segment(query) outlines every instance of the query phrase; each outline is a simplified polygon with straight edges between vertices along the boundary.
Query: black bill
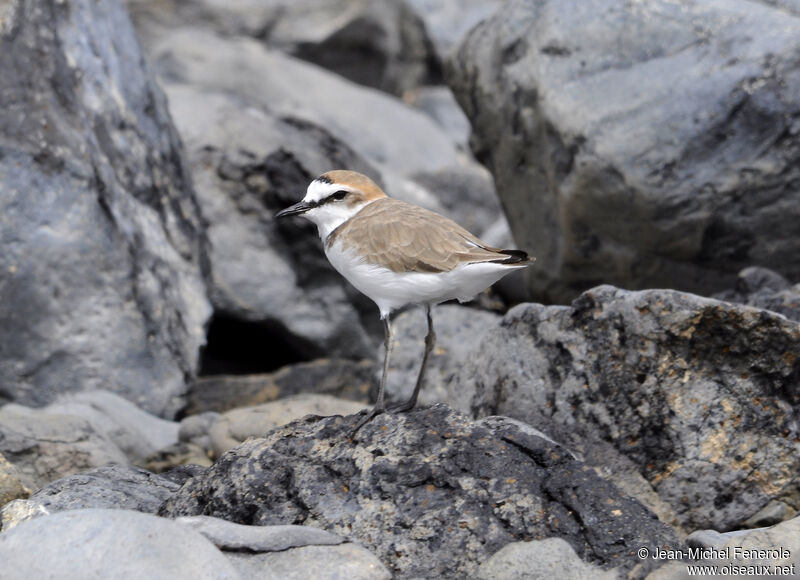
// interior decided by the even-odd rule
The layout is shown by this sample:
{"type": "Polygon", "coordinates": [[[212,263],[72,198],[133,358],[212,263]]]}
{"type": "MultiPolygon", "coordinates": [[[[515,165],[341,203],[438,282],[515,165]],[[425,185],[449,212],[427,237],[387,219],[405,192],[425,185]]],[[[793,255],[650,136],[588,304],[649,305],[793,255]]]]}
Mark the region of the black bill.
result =
{"type": "Polygon", "coordinates": [[[311,203],[302,201],[282,210],[276,213],[274,217],[279,218],[295,215],[299,215],[302,214],[318,205],[315,203],[311,203]]]}

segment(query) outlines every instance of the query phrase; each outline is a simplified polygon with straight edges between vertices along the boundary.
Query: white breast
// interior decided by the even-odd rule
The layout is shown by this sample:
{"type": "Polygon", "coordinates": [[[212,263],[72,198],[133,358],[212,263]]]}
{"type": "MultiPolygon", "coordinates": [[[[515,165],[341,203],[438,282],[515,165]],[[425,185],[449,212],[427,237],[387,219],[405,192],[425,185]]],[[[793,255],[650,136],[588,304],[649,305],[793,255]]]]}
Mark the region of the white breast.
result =
{"type": "Polygon", "coordinates": [[[409,304],[435,304],[452,299],[466,302],[517,267],[493,263],[473,263],[461,265],[451,271],[441,273],[395,272],[376,264],[368,264],[360,256],[349,250],[344,250],[341,242],[338,240],[329,247],[325,247],[326,255],[333,267],[349,281],[352,285],[375,302],[383,319],[393,310],[409,304]]]}

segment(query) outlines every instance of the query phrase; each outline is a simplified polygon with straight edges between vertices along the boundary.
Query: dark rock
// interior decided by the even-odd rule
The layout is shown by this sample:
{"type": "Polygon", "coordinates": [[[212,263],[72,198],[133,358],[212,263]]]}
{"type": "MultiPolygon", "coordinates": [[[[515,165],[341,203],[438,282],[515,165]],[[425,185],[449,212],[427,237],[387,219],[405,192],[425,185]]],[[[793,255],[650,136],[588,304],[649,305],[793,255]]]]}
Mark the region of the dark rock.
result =
{"type": "Polygon", "coordinates": [[[178,138],[168,114],[165,100],[144,63],[135,34],[119,2],[35,0],[14,4],[6,13],[0,33],[0,117],[0,248],[0,399],[38,405],[51,401],[61,392],[108,388],[155,414],[170,416],[181,407],[186,380],[195,373],[209,310],[201,275],[202,224],[178,138]]]}
{"type": "Polygon", "coordinates": [[[0,534],[0,559],[3,563],[3,578],[10,580],[27,580],[33,578],[57,578],[67,580],[84,580],[88,578],[168,578],[178,580],[240,580],[240,576],[232,565],[215,546],[198,533],[173,521],[147,514],[121,509],[87,509],[65,512],[27,522],[0,534]]]}
{"type": "Polygon", "coordinates": [[[184,515],[210,515],[245,525],[307,524],[324,529],[368,547],[399,578],[424,577],[469,578],[483,561],[509,542],[554,536],[564,538],[584,560],[604,566],[634,566],[636,546],[677,545],[676,535],[636,501],[626,497],[548,440],[506,429],[500,436],[442,405],[397,416],[380,415],[360,430],[355,441],[350,436],[357,417],[321,419],[310,417],[273,431],[262,439],[251,439],[222,456],[203,476],[192,479],[162,506],[161,514],[173,517],[184,515]]]}
{"type": "Polygon", "coordinates": [[[581,453],[590,464],[614,471],[613,454],[597,453],[599,443],[610,444],[632,461],[663,502],[671,506],[685,529],[709,528],[728,530],[738,526],[775,498],[797,507],[800,466],[798,415],[800,399],[800,325],[772,312],[667,290],[628,292],[604,285],[585,293],[569,307],[522,304],[510,310],[499,327],[485,335],[478,353],[468,358],[450,388],[461,397],[471,397],[474,414],[503,414],[525,421],[581,453]]]}
{"type": "Polygon", "coordinates": [[[736,280],[734,288],[714,295],[717,299],[750,305],[780,313],[792,320],[800,322],[800,284],[791,285],[786,279],[776,272],[766,268],[756,267],[750,267],[741,271],[736,280]]]}
{"type": "MultiPolygon", "coordinates": [[[[156,513],[162,503],[179,489],[180,485],[156,474],[135,467],[115,465],[93,469],[52,482],[24,500],[32,513],[39,515],[48,515],[63,511],[92,508],[105,509],[125,509],[149,513],[156,513]]],[[[4,530],[16,525],[20,522],[8,516],[5,509],[0,511],[4,530]]]]}
{"type": "Polygon", "coordinates": [[[766,2],[677,3],[666,0],[632,4],[624,0],[597,1],[514,0],[468,33],[446,76],[473,126],[473,152],[492,172],[518,244],[539,258],[526,277],[531,296],[564,303],[600,281],[631,288],[671,287],[707,295],[730,287],[738,271],[749,265],[770,267],[793,281],[800,278],[800,131],[800,13],[766,2]]]}
{"type": "Polygon", "coordinates": [[[375,362],[370,360],[356,362],[345,359],[319,359],[306,363],[299,363],[283,367],[276,372],[258,375],[224,375],[200,377],[193,383],[187,396],[188,401],[186,412],[190,415],[207,411],[223,412],[237,408],[265,403],[297,394],[306,393],[326,394],[359,402],[367,402],[370,390],[374,382],[375,362]]]}

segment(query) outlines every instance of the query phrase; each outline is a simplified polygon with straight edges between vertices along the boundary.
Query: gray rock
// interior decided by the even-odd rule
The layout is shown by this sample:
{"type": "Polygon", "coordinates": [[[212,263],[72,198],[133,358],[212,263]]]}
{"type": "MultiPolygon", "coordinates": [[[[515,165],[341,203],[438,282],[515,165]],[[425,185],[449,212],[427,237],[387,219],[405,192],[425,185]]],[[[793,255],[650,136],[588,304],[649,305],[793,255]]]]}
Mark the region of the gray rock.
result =
{"type": "Polygon", "coordinates": [[[156,513],[163,502],[179,489],[179,485],[160,476],[135,467],[118,465],[92,469],[82,473],[62,478],[47,485],[25,500],[26,507],[16,504],[12,509],[0,508],[0,519],[3,531],[16,526],[22,521],[59,512],[92,508],[105,509],[123,509],[151,513],[156,513]]]}
{"type": "Polygon", "coordinates": [[[200,534],[172,521],[148,514],[118,509],[89,509],[66,512],[26,522],[0,535],[0,559],[3,563],[3,576],[9,580],[20,580],[34,578],[57,578],[67,580],[79,580],[116,578],[130,580],[141,578],[164,579],[240,579],[240,575],[222,553],[200,534]]]}
{"type": "Polygon", "coordinates": [[[797,510],[783,501],[773,500],[748,519],[743,524],[749,528],[759,528],[774,525],[791,518],[797,514],[797,510]]]}
{"type": "Polygon", "coordinates": [[[458,151],[443,131],[425,115],[384,94],[352,84],[324,70],[266,48],[252,40],[244,38],[223,38],[207,31],[196,29],[177,29],[148,49],[161,75],[171,83],[191,84],[208,93],[227,93],[239,98],[239,106],[265,110],[280,118],[289,117],[299,118],[320,127],[345,143],[364,158],[401,174],[444,169],[458,164],[458,151]]]}
{"type": "Polygon", "coordinates": [[[219,412],[211,411],[207,411],[192,415],[184,418],[180,423],[178,438],[179,442],[195,444],[204,449],[210,449],[210,444],[208,436],[208,431],[210,427],[220,416],[219,412]]]}
{"type": "Polygon", "coordinates": [[[549,538],[544,540],[512,543],[505,546],[492,556],[479,567],[477,574],[478,580],[540,580],[588,578],[600,580],[610,580],[622,577],[614,571],[604,571],[581,560],[567,542],[559,538],[549,538]]]}
{"type": "Polygon", "coordinates": [[[754,264],[772,268],[791,280],[800,279],[800,236],[795,235],[800,214],[800,119],[800,14],[761,1],[678,2],[658,0],[632,5],[624,0],[580,1],[514,0],[470,32],[454,58],[447,77],[473,128],[472,150],[492,171],[518,244],[539,258],[526,277],[531,295],[551,301],[567,301],[600,281],[631,288],[673,287],[706,295],[730,287],[738,270],[754,264]]]}
{"type": "Polygon", "coordinates": [[[505,4],[506,0],[449,0],[445,2],[434,0],[404,0],[423,21],[427,35],[430,40],[439,59],[444,63],[449,58],[468,32],[481,21],[489,17],[496,11],[505,4]]]}
{"type": "Polygon", "coordinates": [[[225,36],[249,36],[273,48],[323,67],[352,81],[399,95],[408,89],[433,81],[441,81],[441,69],[418,12],[409,8],[408,3],[391,0],[329,0],[325,2],[314,0],[249,0],[232,3],[209,0],[186,2],[175,0],[155,3],[145,0],[129,1],[133,18],[145,44],[151,45],[181,26],[205,27],[225,36]]]}
{"type": "MultiPolygon", "coordinates": [[[[31,490],[23,483],[21,475],[15,466],[8,462],[6,458],[0,452],[0,507],[14,500],[27,498],[31,494],[31,490]]],[[[0,525],[1,530],[3,525],[0,525]]]]}
{"type": "Polygon", "coordinates": [[[179,425],[174,422],[161,419],[141,410],[133,404],[119,396],[107,391],[93,391],[89,392],[62,395],[53,403],[42,409],[43,413],[69,415],[86,419],[95,431],[112,441],[128,458],[131,462],[135,462],[166,446],[177,442],[179,425]]]}
{"type": "Polygon", "coordinates": [[[718,293],[713,298],[750,305],[780,313],[792,320],[800,321],[800,284],[791,285],[783,276],[767,268],[755,267],[749,267],[740,272],[732,289],[718,293]]]}
{"type": "Polygon", "coordinates": [[[283,552],[264,553],[251,555],[232,553],[227,554],[230,561],[244,578],[256,580],[304,580],[312,578],[316,580],[389,580],[393,577],[380,560],[363,547],[351,543],[337,546],[310,546],[290,549],[283,552]]]}
{"type": "Polygon", "coordinates": [[[200,413],[207,410],[222,412],[241,407],[256,405],[303,393],[325,394],[359,402],[367,402],[370,391],[374,383],[375,362],[369,359],[357,362],[339,358],[327,359],[318,359],[310,362],[288,365],[273,373],[254,375],[219,375],[199,377],[192,385],[187,396],[187,413],[200,413]]]}
{"type": "Polygon", "coordinates": [[[520,432],[498,435],[441,405],[400,415],[380,415],[361,429],[354,441],[351,437],[357,415],[344,418],[307,418],[270,432],[264,439],[250,439],[227,453],[202,475],[189,480],[161,509],[163,516],[209,515],[244,524],[267,525],[305,523],[364,545],[398,578],[427,577],[472,577],[481,563],[506,544],[532,537],[563,537],[582,558],[603,566],[634,566],[636,546],[680,545],[673,532],[655,519],[652,514],[546,440],[520,432]]]}
{"type": "Polygon", "coordinates": [[[336,398],[329,395],[308,393],[292,396],[256,406],[234,409],[223,414],[209,429],[211,450],[216,457],[238,445],[249,437],[260,437],[274,428],[308,415],[321,416],[346,415],[356,413],[366,408],[365,404],[336,398]]]}
{"type": "Polygon", "coordinates": [[[186,379],[194,374],[204,336],[203,326],[210,312],[201,275],[202,224],[177,135],[172,125],[163,95],[146,67],[133,29],[119,2],[33,0],[6,11],[0,34],[0,124],[3,136],[0,152],[0,320],[0,399],[39,405],[52,401],[59,393],[108,388],[157,415],[171,416],[181,408],[186,379]]]}
{"type": "Polygon", "coordinates": [[[475,415],[502,414],[522,420],[582,454],[590,464],[614,470],[613,455],[596,452],[599,442],[609,443],[632,462],[663,501],[675,511],[679,524],[687,529],[710,528],[725,530],[738,526],[773,499],[794,497],[800,465],[797,440],[800,363],[800,326],[772,312],[667,290],[628,292],[603,285],[585,293],[569,307],[523,304],[512,309],[467,360],[450,386],[455,396],[471,398],[475,415]]]}
{"type": "Polygon", "coordinates": [[[425,113],[439,125],[459,148],[465,152],[469,150],[469,140],[471,129],[469,121],[457,102],[452,92],[447,86],[438,85],[436,86],[423,86],[406,92],[403,96],[404,101],[413,107],[425,113]]]}
{"type": "MultiPolygon", "coordinates": [[[[756,530],[747,530],[742,533],[729,536],[725,544],[708,546],[718,551],[709,558],[698,562],[704,565],[717,566],[718,572],[723,569],[736,570],[726,577],[733,577],[746,575],[764,577],[797,577],[800,567],[800,518],[797,517],[772,527],[756,530]],[[769,572],[765,572],[765,567],[769,567],[769,572]]],[[[689,573],[686,561],[669,563],[649,574],[646,580],[683,580],[692,577],[689,573]]]]}
{"type": "MultiPolygon", "coordinates": [[[[330,354],[359,358],[371,353],[371,343],[359,320],[359,313],[352,303],[343,280],[328,264],[312,223],[275,223],[274,212],[301,199],[310,180],[332,167],[345,166],[372,173],[369,165],[346,145],[321,128],[298,119],[277,119],[265,105],[249,103],[230,86],[221,92],[208,86],[166,85],[170,107],[187,149],[198,197],[208,224],[210,274],[209,289],[216,315],[251,323],[262,330],[262,340],[275,346],[263,349],[265,362],[274,368],[299,360],[330,354]]],[[[261,60],[230,52],[236,47],[217,38],[213,51],[225,47],[229,61],[219,65],[235,71],[240,57],[243,65],[255,66],[261,60]]],[[[258,56],[266,54],[257,44],[253,46],[258,56]]],[[[205,43],[205,35],[195,41],[205,43]]],[[[268,58],[262,64],[275,64],[268,58]]]]}
{"type": "MultiPolygon", "coordinates": [[[[443,402],[463,410],[470,410],[470,400],[459,396],[447,388],[452,375],[458,371],[465,362],[466,357],[479,347],[486,332],[497,325],[501,317],[494,313],[453,304],[445,304],[432,308],[433,325],[437,336],[436,346],[429,357],[424,383],[419,396],[419,404],[424,405],[443,402]]],[[[398,403],[406,401],[412,394],[420,367],[427,327],[424,310],[420,308],[413,308],[398,315],[392,320],[395,340],[387,382],[387,395],[391,401],[398,403]]],[[[383,345],[376,351],[376,359],[382,360],[384,349],[383,345]]],[[[380,378],[382,368],[376,370],[376,385],[380,378]]]]}
{"type": "Polygon", "coordinates": [[[0,408],[0,451],[18,470],[27,486],[35,490],[54,480],[91,468],[113,464],[124,464],[129,461],[125,455],[106,434],[96,431],[86,419],[74,416],[50,413],[45,410],[31,409],[13,403],[0,408]]]}
{"type": "Polygon", "coordinates": [[[271,552],[281,551],[293,548],[312,545],[337,545],[343,542],[342,538],[323,530],[308,526],[293,525],[275,526],[259,526],[243,525],[208,516],[187,516],[176,518],[175,521],[200,533],[220,549],[230,551],[271,552]]]}

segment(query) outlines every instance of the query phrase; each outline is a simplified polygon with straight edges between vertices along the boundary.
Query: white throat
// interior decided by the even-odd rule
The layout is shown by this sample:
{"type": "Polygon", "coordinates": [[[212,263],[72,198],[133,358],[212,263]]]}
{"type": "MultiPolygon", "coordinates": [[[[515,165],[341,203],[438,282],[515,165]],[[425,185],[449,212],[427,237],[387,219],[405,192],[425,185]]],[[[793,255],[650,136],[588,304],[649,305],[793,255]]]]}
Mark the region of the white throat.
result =
{"type": "Polygon", "coordinates": [[[330,203],[307,211],[303,216],[317,225],[320,238],[324,243],[332,232],[341,225],[353,217],[370,202],[354,206],[342,204],[330,203]]]}

